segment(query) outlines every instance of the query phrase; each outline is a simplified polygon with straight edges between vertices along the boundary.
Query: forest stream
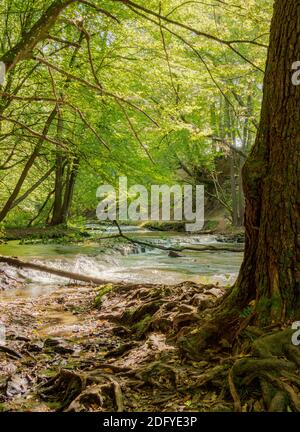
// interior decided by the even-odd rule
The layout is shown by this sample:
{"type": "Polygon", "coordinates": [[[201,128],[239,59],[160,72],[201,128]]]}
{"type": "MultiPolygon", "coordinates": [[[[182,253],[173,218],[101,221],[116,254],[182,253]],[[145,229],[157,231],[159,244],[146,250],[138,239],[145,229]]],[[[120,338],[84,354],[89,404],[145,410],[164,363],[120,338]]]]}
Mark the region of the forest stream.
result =
{"type": "MultiPolygon", "coordinates": [[[[51,267],[62,269],[77,273],[98,277],[112,282],[153,283],[173,284],[185,281],[193,281],[197,283],[218,283],[222,285],[232,285],[238,273],[242,258],[242,253],[234,253],[225,251],[215,252],[206,251],[201,253],[190,251],[182,253],[178,258],[170,257],[166,251],[132,244],[121,244],[112,251],[106,252],[99,252],[99,246],[91,239],[79,245],[46,244],[21,244],[16,240],[0,245],[0,255],[11,256],[16,256],[35,262],[46,264],[51,267]]],[[[52,275],[30,270],[18,270],[11,268],[6,271],[13,277],[20,278],[27,282],[20,289],[10,290],[0,293],[1,298],[26,297],[33,297],[46,294],[56,289],[58,284],[63,285],[71,281],[52,275]]],[[[215,235],[188,235],[184,233],[159,233],[148,230],[124,226],[121,231],[130,233],[132,238],[166,246],[203,245],[220,245],[215,235]]],[[[117,232],[112,226],[105,233],[112,235],[117,232]]],[[[92,225],[93,231],[97,233],[97,226],[92,225]]]]}
{"type": "MultiPolygon", "coordinates": [[[[92,240],[99,232],[97,225],[88,225],[92,235],[80,244],[22,244],[17,240],[0,245],[0,254],[19,258],[57,268],[100,278],[111,282],[101,287],[76,282],[39,271],[2,266],[7,274],[17,282],[15,287],[0,292],[0,304],[2,320],[6,331],[6,342],[0,350],[1,361],[3,366],[0,379],[5,389],[0,401],[4,410],[99,410],[99,403],[102,410],[164,410],[157,402],[172,394],[170,405],[166,409],[186,410],[191,406],[201,410],[199,398],[194,400],[192,394],[182,396],[178,386],[168,383],[170,376],[160,388],[158,398],[152,387],[143,389],[137,399],[136,378],[132,381],[131,391],[127,378],[118,385],[114,374],[129,372],[130,382],[135,369],[138,376],[162,355],[170,354],[169,363],[182,362],[174,346],[167,341],[166,334],[169,324],[178,331],[181,321],[193,321],[195,312],[201,303],[215,302],[235,280],[242,260],[242,253],[224,251],[216,252],[207,251],[201,252],[187,251],[174,258],[166,251],[130,243],[121,243],[111,250],[99,252],[99,245],[92,240]],[[81,374],[91,369],[103,368],[109,379],[102,376],[101,386],[108,392],[104,401],[91,394],[99,383],[83,384],[81,374]],[[59,378],[55,384],[58,388],[55,398],[47,386],[58,372],[59,378]],[[40,394],[39,385],[44,385],[48,388],[40,394]],[[163,309],[166,304],[170,305],[167,314],[163,309]],[[115,393],[113,398],[110,388],[112,384],[115,393]],[[80,399],[88,391],[88,398],[80,399]],[[176,303],[182,296],[179,307],[176,303]]],[[[201,245],[220,245],[216,236],[207,234],[189,235],[182,233],[159,233],[144,229],[124,226],[121,230],[135,239],[166,246],[201,245]]],[[[184,366],[182,379],[190,379],[194,372],[184,366]]],[[[115,235],[115,228],[111,226],[104,234],[115,235]]],[[[207,410],[207,402],[201,402],[203,410],[207,410]]]]}
{"type": "MultiPolygon", "coordinates": [[[[203,428],[203,423],[184,424],[186,414],[169,417],[169,413],[243,412],[300,413],[300,0],[166,1],[109,0],[0,0],[0,415],[7,418],[12,429],[10,412],[95,412],[111,419],[104,427],[120,426],[109,413],[118,413],[115,418],[136,421],[133,426],[156,427],[155,419],[165,418],[160,426],[203,428]],[[150,424],[133,418],[136,412],[155,413],[150,424]]],[[[40,424],[43,429],[46,417],[55,418],[60,429],[62,416],[46,415],[40,424]]],[[[90,428],[84,417],[80,430],[90,428]]],[[[73,432],[80,426],[69,423],[73,432]]]]}

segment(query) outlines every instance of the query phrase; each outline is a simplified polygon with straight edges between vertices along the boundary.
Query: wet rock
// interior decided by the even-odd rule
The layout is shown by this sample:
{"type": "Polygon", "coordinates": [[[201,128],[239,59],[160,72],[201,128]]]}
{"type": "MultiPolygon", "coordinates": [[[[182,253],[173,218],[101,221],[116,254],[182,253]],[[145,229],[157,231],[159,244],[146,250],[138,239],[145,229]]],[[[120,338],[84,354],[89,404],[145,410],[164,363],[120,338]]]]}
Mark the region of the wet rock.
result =
{"type": "Polygon", "coordinates": [[[235,234],[225,234],[217,236],[216,240],[219,242],[224,243],[238,243],[240,244],[245,242],[245,234],[243,233],[237,233],[235,234]]]}
{"type": "Polygon", "coordinates": [[[15,359],[19,359],[22,358],[22,354],[20,353],[16,350],[7,346],[1,345],[0,346],[0,352],[4,352],[5,353],[10,357],[15,359]]]}
{"type": "MultiPolygon", "coordinates": [[[[9,289],[15,289],[22,288],[24,285],[24,281],[20,278],[14,275],[9,274],[9,269],[6,273],[6,271],[2,269],[0,269],[0,291],[3,291],[9,289]]],[[[5,265],[2,266],[5,267],[5,265]]]]}
{"type": "Polygon", "coordinates": [[[7,339],[14,339],[14,340],[26,342],[30,342],[30,338],[26,337],[27,336],[18,335],[14,335],[11,337],[8,336],[7,339]]]}

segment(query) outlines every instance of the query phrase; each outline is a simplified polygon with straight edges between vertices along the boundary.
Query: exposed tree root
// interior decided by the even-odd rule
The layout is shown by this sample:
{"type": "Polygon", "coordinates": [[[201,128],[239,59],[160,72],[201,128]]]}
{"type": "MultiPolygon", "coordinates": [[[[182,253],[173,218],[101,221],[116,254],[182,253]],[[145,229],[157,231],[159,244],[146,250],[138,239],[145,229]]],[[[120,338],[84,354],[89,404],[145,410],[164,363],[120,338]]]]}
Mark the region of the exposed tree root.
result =
{"type": "MultiPolygon", "coordinates": [[[[212,323],[216,310],[221,307],[224,289],[216,286],[205,286],[187,282],[170,287],[162,285],[114,285],[109,291],[104,287],[70,291],[65,307],[80,307],[83,312],[79,314],[85,336],[78,332],[73,333],[71,338],[45,336],[42,343],[22,337],[9,339],[8,348],[20,353],[20,357],[0,353],[2,361],[13,362],[28,373],[33,369],[36,373],[36,385],[31,387],[34,397],[45,402],[46,410],[69,411],[91,411],[178,410],[192,409],[200,411],[300,411],[300,350],[291,343],[292,330],[282,329],[277,325],[266,328],[251,326],[251,319],[241,317],[235,323],[233,332],[229,335],[212,325],[212,334],[217,335],[210,347],[200,348],[198,343],[212,323]],[[70,292],[74,292],[74,298],[70,298],[70,292]],[[40,371],[49,370],[49,375],[40,371]],[[63,369],[57,370],[58,363],[63,369]]],[[[13,383],[14,373],[7,372],[0,377],[0,399],[13,402],[13,393],[20,377],[13,383]]],[[[61,292],[48,301],[61,309],[61,292]]]]}
{"type": "Polygon", "coordinates": [[[10,356],[10,357],[15,358],[22,358],[22,355],[20,353],[13,349],[5,346],[4,345],[0,345],[0,352],[4,352],[10,356]]]}
{"type": "Polygon", "coordinates": [[[83,392],[86,387],[86,380],[84,376],[62,369],[56,376],[52,378],[46,383],[40,386],[39,390],[39,394],[42,399],[59,404],[59,408],[62,410],[70,405],[71,402],[79,395],[83,392]]]}
{"type": "Polygon", "coordinates": [[[39,395],[44,400],[51,403],[57,404],[56,409],[67,411],[85,411],[93,408],[99,411],[103,410],[112,409],[119,412],[123,412],[124,410],[122,391],[120,384],[113,376],[99,372],[95,374],[77,373],[62,369],[56,376],[39,386],[39,395]],[[114,396],[115,406],[111,406],[111,401],[114,396]]]}
{"type": "Polygon", "coordinates": [[[235,410],[241,411],[249,398],[249,389],[252,383],[255,383],[251,391],[260,402],[264,409],[268,411],[285,411],[287,410],[300,411],[300,397],[299,354],[296,354],[294,348],[291,344],[291,330],[285,330],[260,337],[253,342],[251,351],[249,356],[236,360],[229,373],[229,382],[230,392],[234,402],[235,410]],[[293,353],[293,357],[295,361],[291,361],[291,352],[293,353]]]}
{"type": "Polygon", "coordinates": [[[242,407],[239,395],[238,394],[234,381],[234,379],[233,368],[231,368],[229,373],[228,376],[229,387],[231,395],[234,401],[234,409],[236,412],[240,412],[242,411],[242,407]]]}

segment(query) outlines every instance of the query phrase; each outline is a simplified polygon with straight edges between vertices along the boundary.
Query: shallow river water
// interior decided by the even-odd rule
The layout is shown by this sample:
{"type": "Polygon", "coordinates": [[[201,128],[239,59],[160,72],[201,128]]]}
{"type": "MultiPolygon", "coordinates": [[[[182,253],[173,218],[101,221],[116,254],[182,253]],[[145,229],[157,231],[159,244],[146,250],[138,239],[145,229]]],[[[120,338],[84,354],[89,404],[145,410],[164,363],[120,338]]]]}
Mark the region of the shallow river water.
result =
{"type": "MultiPolygon", "coordinates": [[[[112,282],[120,281],[142,283],[155,283],[174,284],[187,280],[204,283],[218,283],[222,285],[231,285],[236,278],[242,259],[242,253],[222,251],[214,252],[190,252],[186,251],[176,258],[170,257],[166,251],[138,246],[133,248],[131,244],[120,246],[117,250],[110,250],[106,253],[99,252],[99,245],[91,240],[87,243],[78,245],[42,244],[25,245],[15,241],[0,245],[0,255],[18,256],[23,259],[74,272],[94,276],[112,282]]],[[[45,273],[29,270],[18,270],[6,267],[11,276],[27,280],[24,289],[10,290],[0,293],[1,298],[14,296],[33,297],[51,292],[60,284],[68,284],[70,280],[45,273]]],[[[123,227],[123,232],[132,237],[144,241],[161,244],[166,246],[175,245],[220,245],[214,235],[192,235],[173,233],[161,233],[128,227],[123,227]]],[[[106,234],[114,234],[116,229],[110,228],[106,234]]],[[[89,230],[97,231],[97,227],[89,226],[89,230]]]]}

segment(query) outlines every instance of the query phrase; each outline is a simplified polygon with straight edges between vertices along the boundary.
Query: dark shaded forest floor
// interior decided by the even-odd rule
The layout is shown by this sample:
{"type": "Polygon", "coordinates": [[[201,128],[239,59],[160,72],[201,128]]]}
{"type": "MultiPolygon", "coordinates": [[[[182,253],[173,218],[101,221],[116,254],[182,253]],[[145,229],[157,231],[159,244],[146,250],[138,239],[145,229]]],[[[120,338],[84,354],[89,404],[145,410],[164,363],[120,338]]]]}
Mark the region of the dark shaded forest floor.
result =
{"type": "Polygon", "coordinates": [[[171,339],[185,326],[196,320],[198,310],[214,303],[223,294],[224,289],[211,286],[201,286],[188,282],[176,286],[150,285],[109,285],[101,287],[73,286],[59,288],[54,293],[35,299],[20,299],[1,301],[0,306],[2,319],[7,329],[7,344],[0,349],[0,391],[1,409],[5,411],[51,411],[56,410],[85,411],[232,411],[233,405],[227,388],[224,370],[221,366],[227,356],[223,348],[206,353],[206,359],[196,363],[183,358],[171,339]]]}
{"type": "Polygon", "coordinates": [[[99,287],[71,285],[57,288],[55,292],[35,299],[29,298],[3,297],[0,303],[1,319],[6,328],[6,344],[0,346],[0,411],[144,411],[165,412],[195,411],[202,412],[239,411],[253,412],[266,411],[300,411],[300,351],[291,342],[292,329],[275,325],[267,329],[248,326],[239,337],[234,345],[230,345],[225,337],[209,349],[204,350],[200,360],[194,361],[180,350],[178,341],[198,331],[202,315],[213,316],[214,306],[222,301],[227,289],[211,285],[199,285],[192,282],[185,282],[174,286],[164,285],[150,285],[110,284],[99,287]]]}

